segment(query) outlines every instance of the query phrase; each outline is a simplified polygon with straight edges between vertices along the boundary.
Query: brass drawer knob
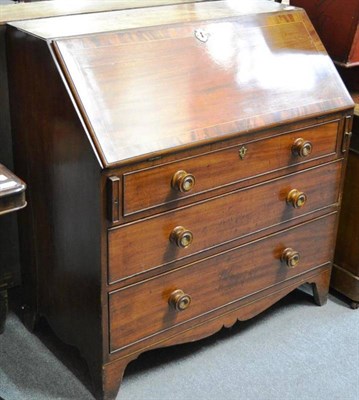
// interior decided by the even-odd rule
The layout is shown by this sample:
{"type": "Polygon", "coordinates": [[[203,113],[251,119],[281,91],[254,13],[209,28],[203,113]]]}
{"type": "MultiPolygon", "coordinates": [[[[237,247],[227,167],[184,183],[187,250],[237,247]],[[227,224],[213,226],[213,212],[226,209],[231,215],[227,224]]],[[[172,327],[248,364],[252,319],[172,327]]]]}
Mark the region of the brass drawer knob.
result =
{"type": "Polygon", "coordinates": [[[297,138],[299,139],[296,139],[292,147],[292,152],[293,154],[303,158],[309,156],[312,152],[313,146],[311,142],[307,141],[302,138],[297,138]]]}
{"type": "Polygon", "coordinates": [[[175,173],[172,178],[171,184],[173,188],[181,192],[188,192],[193,189],[193,188],[195,184],[195,179],[194,175],[190,174],[183,170],[180,170],[175,173]]]}
{"type": "Polygon", "coordinates": [[[186,248],[192,244],[193,240],[193,233],[182,226],[181,226],[174,228],[170,236],[170,240],[176,244],[179,248],[186,248]]]}
{"type": "Polygon", "coordinates": [[[178,289],[174,291],[173,291],[170,296],[168,301],[170,305],[171,306],[177,311],[183,311],[187,309],[190,306],[191,302],[191,296],[187,294],[185,294],[182,290],[178,289]]]}
{"type": "Polygon", "coordinates": [[[304,206],[307,200],[307,198],[306,194],[297,190],[298,189],[294,189],[290,191],[287,196],[287,203],[292,205],[295,208],[300,208],[304,206]]]}
{"type": "Polygon", "coordinates": [[[300,260],[300,257],[299,252],[296,251],[291,248],[286,248],[283,252],[281,257],[281,261],[286,263],[286,264],[289,268],[293,268],[297,266],[300,260]]]}

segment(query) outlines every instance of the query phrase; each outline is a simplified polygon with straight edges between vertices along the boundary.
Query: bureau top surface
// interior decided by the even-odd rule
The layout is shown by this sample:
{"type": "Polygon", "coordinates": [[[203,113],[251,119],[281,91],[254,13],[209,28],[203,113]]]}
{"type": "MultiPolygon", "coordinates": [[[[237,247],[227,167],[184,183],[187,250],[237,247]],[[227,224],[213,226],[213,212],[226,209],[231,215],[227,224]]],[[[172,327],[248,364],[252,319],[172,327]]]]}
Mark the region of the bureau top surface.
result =
{"type": "MultiPolygon", "coordinates": [[[[181,23],[216,19],[231,16],[257,13],[271,13],[290,8],[283,5],[262,0],[228,0],[224,1],[214,0],[129,0],[121,2],[117,1],[113,6],[113,11],[94,13],[96,7],[86,10],[87,14],[52,17],[12,22],[9,24],[21,30],[27,31],[44,39],[48,39],[114,31],[126,29],[137,29],[142,27],[155,26],[172,23],[181,23]]],[[[78,7],[75,1],[73,8],[78,7]]],[[[101,2],[104,6],[106,2],[101,2]]]]}
{"type": "MultiPolygon", "coordinates": [[[[115,12],[105,17],[106,13],[88,16],[93,34],[49,40],[95,146],[104,167],[110,167],[209,142],[313,116],[351,108],[353,103],[306,15],[301,9],[289,8],[267,1],[234,1],[228,0],[115,12]],[[104,20],[109,27],[103,29],[104,20]],[[96,33],[102,30],[114,32],[96,33]]],[[[67,36],[75,17],[69,17],[60,23],[65,26],[63,32],[57,27],[57,19],[50,19],[37,25],[32,21],[13,24],[17,28],[45,38],[67,36]]]]}
{"type": "MultiPolygon", "coordinates": [[[[59,16],[71,15],[118,10],[139,8],[175,4],[191,3],[196,2],[207,1],[209,0],[104,0],[81,0],[64,2],[64,0],[52,0],[50,1],[39,1],[28,3],[19,3],[0,5],[0,26],[10,21],[29,20],[41,18],[45,18],[59,16]]],[[[83,30],[86,25],[82,24],[81,26],[83,30]]],[[[39,24],[42,26],[45,21],[39,24]]],[[[84,19],[83,15],[80,19],[84,19]]],[[[36,25],[39,25],[37,20],[36,25]]]]}

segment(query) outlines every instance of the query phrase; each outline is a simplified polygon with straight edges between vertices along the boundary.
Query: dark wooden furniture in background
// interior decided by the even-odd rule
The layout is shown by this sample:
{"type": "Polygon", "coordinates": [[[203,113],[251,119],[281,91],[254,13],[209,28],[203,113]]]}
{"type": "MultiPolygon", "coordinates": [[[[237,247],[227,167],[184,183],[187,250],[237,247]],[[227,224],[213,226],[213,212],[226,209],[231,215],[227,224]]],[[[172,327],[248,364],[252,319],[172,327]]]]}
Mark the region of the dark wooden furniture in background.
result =
{"type": "MultiPolygon", "coordinates": [[[[305,8],[329,53],[333,59],[342,78],[358,105],[359,102],[359,0],[346,0],[344,4],[342,0],[292,0],[292,4],[305,8]]],[[[358,153],[359,149],[359,110],[357,105],[353,125],[353,134],[352,143],[349,154],[348,168],[343,195],[343,205],[339,227],[339,233],[336,248],[334,268],[331,282],[331,286],[352,300],[352,308],[358,308],[359,296],[359,211],[358,207],[359,201],[359,185],[358,181],[359,165],[358,153]]]]}
{"type": "MultiPolygon", "coordinates": [[[[8,93],[8,83],[6,65],[5,36],[5,24],[11,21],[53,17],[74,14],[72,15],[87,13],[100,12],[140,8],[148,6],[162,6],[165,4],[189,4],[194,2],[209,1],[206,0],[94,0],[95,1],[81,2],[75,1],[71,3],[71,7],[65,7],[57,1],[52,1],[10,4],[0,5],[0,138],[1,142],[0,151],[0,162],[7,166],[12,170],[14,165],[13,161],[11,128],[10,121],[8,93]]],[[[21,282],[19,250],[17,220],[17,214],[13,213],[0,218],[0,253],[1,263],[5,266],[8,285],[9,287],[18,286],[21,282]]]]}
{"type": "Polygon", "coordinates": [[[291,0],[292,5],[304,8],[310,18],[329,54],[335,62],[347,67],[357,65],[359,65],[359,0],[354,0],[291,0]]]}
{"type": "MultiPolygon", "coordinates": [[[[3,218],[4,215],[21,209],[26,206],[25,193],[26,185],[21,180],[0,163],[0,218],[3,218]]],[[[12,275],[7,272],[6,263],[6,259],[0,254],[0,334],[4,330],[7,311],[7,289],[12,286],[12,275]]],[[[0,240],[9,233],[1,230],[0,235],[0,240]]]]}
{"type": "Polygon", "coordinates": [[[115,398],[126,364],[146,350],[201,339],[238,321],[253,317],[302,284],[312,283],[316,302],[323,305],[327,297],[353,107],[351,99],[304,12],[272,2],[250,0],[244,9],[227,0],[194,4],[13,23],[8,30],[7,42],[16,166],[30,183],[31,203],[21,222],[21,238],[30,322],[43,315],[61,339],[77,347],[87,361],[99,397],[115,398]],[[25,67],[28,76],[20,74],[25,67]]]}
{"type": "Polygon", "coordinates": [[[331,286],[346,296],[352,301],[351,305],[353,309],[357,309],[359,305],[359,93],[352,95],[357,105],[353,122],[353,134],[349,154],[347,171],[345,179],[343,198],[343,204],[340,218],[339,231],[336,248],[331,286]]]}
{"type": "Polygon", "coordinates": [[[354,91],[359,92],[359,0],[346,0],[345,3],[341,0],[291,0],[291,4],[305,9],[328,52],[336,65],[341,76],[350,91],[354,91]]]}

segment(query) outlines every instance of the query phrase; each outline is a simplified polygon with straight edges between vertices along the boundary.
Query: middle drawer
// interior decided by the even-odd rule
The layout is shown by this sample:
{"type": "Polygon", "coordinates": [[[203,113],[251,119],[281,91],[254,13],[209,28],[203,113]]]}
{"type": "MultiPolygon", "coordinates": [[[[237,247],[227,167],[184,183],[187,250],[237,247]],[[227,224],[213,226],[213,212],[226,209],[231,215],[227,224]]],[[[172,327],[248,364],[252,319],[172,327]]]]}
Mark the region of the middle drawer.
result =
{"type": "Polygon", "coordinates": [[[338,161],[254,186],[239,190],[179,209],[108,230],[109,273],[108,282],[112,283],[190,256],[250,234],[285,222],[334,204],[338,202],[338,192],[342,163],[338,161]]]}

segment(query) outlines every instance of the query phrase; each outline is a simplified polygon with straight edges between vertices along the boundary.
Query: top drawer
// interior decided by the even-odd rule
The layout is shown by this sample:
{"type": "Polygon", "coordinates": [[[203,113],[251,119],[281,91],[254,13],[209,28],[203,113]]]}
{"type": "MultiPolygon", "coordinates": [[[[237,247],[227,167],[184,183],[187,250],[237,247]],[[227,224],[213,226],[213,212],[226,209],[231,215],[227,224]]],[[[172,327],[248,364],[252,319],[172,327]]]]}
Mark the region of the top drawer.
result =
{"type": "Polygon", "coordinates": [[[175,201],[260,175],[268,173],[311,160],[334,154],[336,150],[337,136],[339,121],[332,122],[259,140],[246,141],[234,146],[150,168],[125,173],[123,177],[124,192],[123,213],[126,216],[175,201]]]}

